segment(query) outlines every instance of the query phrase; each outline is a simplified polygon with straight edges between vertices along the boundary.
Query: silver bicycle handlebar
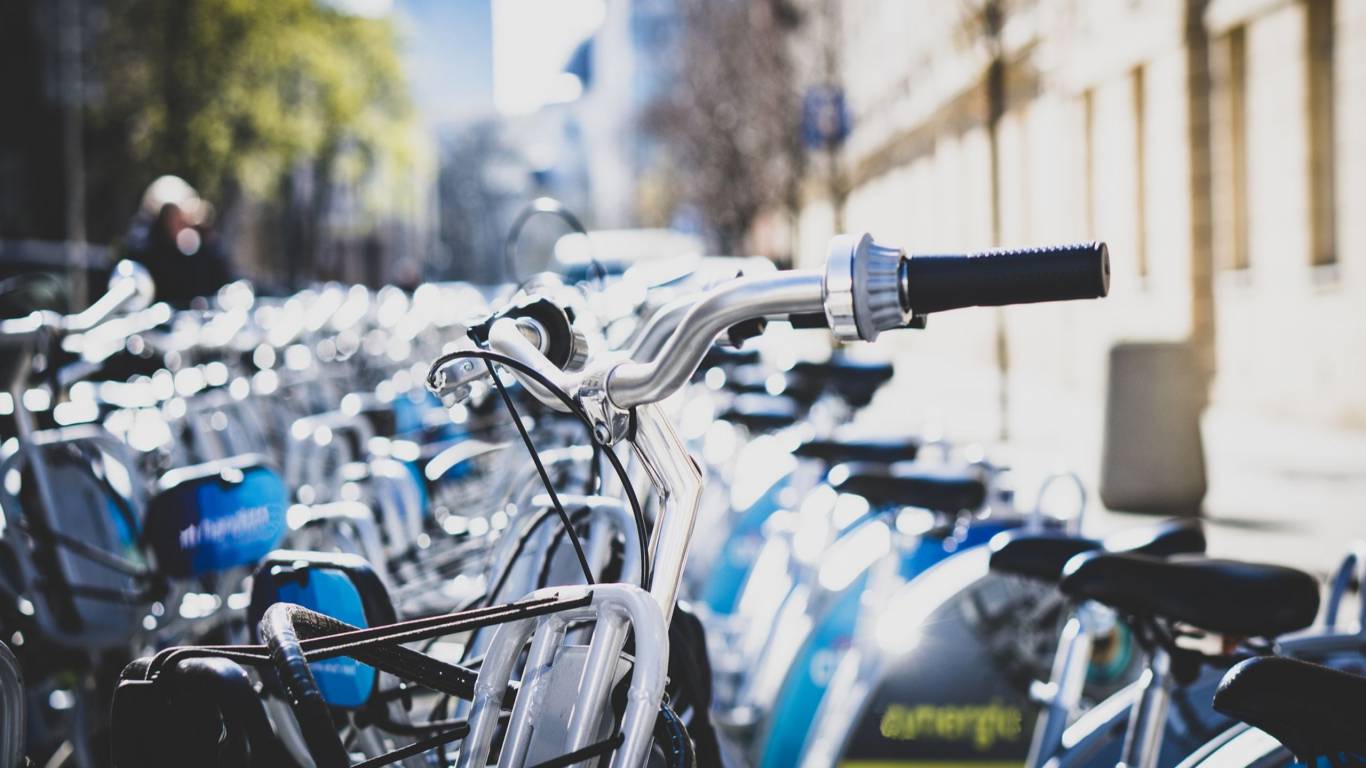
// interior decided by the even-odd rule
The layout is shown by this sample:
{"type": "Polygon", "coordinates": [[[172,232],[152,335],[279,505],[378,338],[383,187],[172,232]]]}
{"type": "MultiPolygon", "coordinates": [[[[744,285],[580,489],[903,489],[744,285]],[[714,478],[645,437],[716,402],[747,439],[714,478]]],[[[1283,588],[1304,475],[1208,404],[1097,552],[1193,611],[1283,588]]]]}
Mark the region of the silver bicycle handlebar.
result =
{"type": "MultiPolygon", "coordinates": [[[[823,315],[827,326],[839,340],[875,340],[882,331],[905,326],[915,315],[961,307],[1103,297],[1109,290],[1108,252],[1102,242],[1047,248],[908,257],[904,250],[878,245],[865,233],[833,237],[823,271],[785,271],[762,277],[742,277],[702,293],[690,309],[675,305],[646,335],[651,346],[657,345],[670,325],[678,322],[655,355],[637,346],[630,361],[616,355],[589,362],[582,374],[565,375],[510,323],[499,320],[489,338],[490,347],[531,367],[577,398],[581,384],[591,381],[606,405],[622,411],[663,400],[687,383],[716,337],[734,324],[779,315],[823,315]]],[[[538,398],[556,407],[556,398],[533,386],[538,398]]],[[[450,390],[463,384],[460,372],[447,377],[450,390]]]]}
{"type": "Polygon", "coordinates": [[[694,373],[717,336],[735,324],[773,315],[817,313],[824,310],[823,280],[819,273],[808,271],[787,271],[766,277],[740,278],[703,294],[700,299],[684,316],[661,350],[648,362],[627,362],[616,365],[606,377],[606,393],[616,407],[627,409],[662,400],[683,386],[694,373]]]}
{"type": "Polygon", "coordinates": [[[51,312],[34,312],[25,317],[0,321],[0,345],[10,346],[27,343],[46,331],[54,329],[69,333],[81,333],[91,330],[116,314],[136,312],[148,307],[154,298],[155,286],[145,267],[135,261],[123,260],[116,265],[111,275],[106,293],[84,310],[73,315],[62,315],[51,312]]]}

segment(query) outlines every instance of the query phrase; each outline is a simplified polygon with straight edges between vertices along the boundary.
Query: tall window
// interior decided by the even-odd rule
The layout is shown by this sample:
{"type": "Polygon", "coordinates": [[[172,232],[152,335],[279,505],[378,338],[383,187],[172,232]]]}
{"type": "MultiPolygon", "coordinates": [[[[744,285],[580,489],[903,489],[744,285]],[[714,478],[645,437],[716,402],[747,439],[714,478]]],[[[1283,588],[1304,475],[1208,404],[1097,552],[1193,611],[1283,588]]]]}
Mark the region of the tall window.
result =
{"type": "Polygon", "coordinates": [[[1147,224],[1146,143],[1147,118],[1146,111],[1146,81],[1144,67],[1141,65],[1132,70],[1131,82],[1134,123],[1135,192],[1135,238],[1138,273],[1140,277],[1146,277],[1148,273],[1147,224]]]}
{"type": "Polygon", "coordinates": [[[1332,264],[1337,260],[1335,231],[1334,112],[1334,0],[1306,0],[1307,36],[1306,62],[1308,106],[1310,249],[1311,263],[1316,266],[1332,264]]]}
{"type": "Polygon", "coordinates": [[[1233,28],[1215,40],[1212,52],[1213,105],[1212,116],[1214,123],[1212,155],[1214,169],[1214,244],[1217,263],[1225,269],[1243,270],[1249,267],[1248,234],[1246,115],[1246,44],[1244,27],[1233,28]]]}
{"type": "Polygon", "coordinates": [[[1084,163],[1084,209],[1087,238],[1097,238],[1096,204],[1095,197],[1095,140],[1094,135],[1095,113],[1095,97],[1093,89],[1087,89],[1082,95],[1084,163]]]}

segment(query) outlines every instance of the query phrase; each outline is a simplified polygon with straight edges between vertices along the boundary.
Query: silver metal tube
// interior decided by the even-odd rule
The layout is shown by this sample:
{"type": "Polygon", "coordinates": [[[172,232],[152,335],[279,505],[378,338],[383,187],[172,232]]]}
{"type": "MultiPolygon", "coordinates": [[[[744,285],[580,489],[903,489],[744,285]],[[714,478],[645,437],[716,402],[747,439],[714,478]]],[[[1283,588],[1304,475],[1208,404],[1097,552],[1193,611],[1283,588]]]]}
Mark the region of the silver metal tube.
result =
{"type": "Polygon", "coordinates": [[[494,638],[486,654],[476,682],[468,720],[470,730],[461,745],[455,768],[482,768],[487,765],[487,759],[503,706],[503,698],[513,671],[513,667],[527,639],[535,628],[535,619],[523,619],[498,625],[494,633],[494,638]]]}
{"type": "MultiPolygon", "coordinates": [[[[685,315],[659,354],[650,363],[623,362],[607,373],[607,395],[617,408],[636,408],[637,423],[632,445],[661,497],[661,509],[652,536],[653,568],[651,591],[667,622],[671,616],[701,498],[702,475],[665,414],[654,405],[682,387],[694,372],[716,336],[736,323],[772,315],[823,312],[824,304],[822,274],[811,271],[788,271],[761,278],[741,278],[707,292],[685,315]]],[[[584,374],[569,374],[555,367],[506,318],[495,323],[489,334],[490,347],[526,364],[571,395],[577,394],[584,374]]],[[[537,398],[547,401],[546,393],[524,381],[537,398]]]]}
{"type": "MultiPolygon", "coordinates": [[[[575,710],[584,707],[589,693],[584,686],[599,684],[598,678],[582,681],[578,687],[553,690],[538,684],[546,679],[544,664],[566,663],[553,650],[565,624],[585,619],[596,619],[599,632],[605,623],[629,621],[636,638],[636,652],[630,674],[626,708],[620,725],[623,742],[612,759],[612,768],[631,768],[646,764],[654,722],[665,687],[668,656],[668,630],[648,594],[627,584],[601,584],[591,587],[579,586],[542,589],[528,596],[528,600],[557,597],[568,600],[591,595],[592,604],[559,612],[549,617],[520,619],[498,626],[479,673],[469,717],[470,731],[461,745],[456,768],[481,768],[486,765],[494,736],[500,722],[504,694],[526,641],[537,631],[531,657],[537,664],[531,677],[525,677],[514,708],[521,707],[524,717],[515,712],[508,726],[499,766],[516,765],[512,758],[524,755],[533,741],[560,732],[568,739],[568,725],[543,719],[537,722],[537,712],[549,708],[562,711],[565,707],[552,707],[552,698],[573,697],[575,710]],[[559,627],[552,635],[548,631],[550,623],[559,627]]],[[[609,668],[605,683],[610,691],[613,668],[609,668]]],[[[605,699],[596,716],[605,714],[605,699]]],[[[620,655],[607,659],[614,664],[620,655]]],[[[615,634],[622,629],[607,630],[615,634]]]]}
{"type": "Polygon", "coordinates": [[[64,320],[66,330],[76,332],[89,330],[115,314],[124,311],[138,311],[145,308],[152,302],[154,286],[147,270],[137,262],[125,260],[118,263],[110,280],[107,292],[84,310],[74,315],[67,316],[64,320]]]}
{"type": "Polygon", "coordinates": [[[671,611],[661,616],[649,608],[650,600],[646,593],[628,585],[599,585],[594,588],[595,601],[614,602],[622,607],[630,618],[635,637],[636,649],[621,727],[623,742],[610,764],[612,768],[628,768],[645,764],[652,739],[652,730],[663,697],[669,656],[669,642],[667,619],[671,611]]]}
{"type": "Polygon", "coordinates": [[[661,505],[652,533],[651,550],[652,556],[651,595],[660,606],[666,626],[671,618],[701,500],[702,486],[702,473],[687,451],[667,416],[657,404],[638,407],[636,429],[632,444],[659,494],[661,505]]]}
{"type": "Polygon", "coordinates": [[[700,296],[692,295],[671,301],[653,313],[631,348],[630,359],[639,362],[648,362],[654,359],[672,336],[679,324],[697,302],[700,296]]]}
{"type": "Polygon", "coordinates": [[[1068,620],[1061,635],[1049,683],[1045,688],[1043,706],[1036,724],[1026,765],[1032,768],[1040,768],[1060,750],[1063,734],[1068,724],[1069,717],[1078,705],[1091,655],[1092,636],[1084,616],[1079,613],[1068,620]]]}
{"type": "Polygon", "coordinates": [[[786,271],[764,278],[741,278],[710,291],[688,311],[661,351],[649,363],[631,362],[620,364],[609,373],[607,384],[608,396],[617,407],[627,409],[660,401],[682,387],[694,372],[717,335],[739,322],[776,315],[818,313],[824,310],[821,273],[812,271],[786,271]]]}
{"type": "Polygon", "coordinates": [[[1170,657],[1164,649],[1158,648],[1153,653],[1147,669],[1139,681],[1140,691],[1132,709],[1118,768],[1156,768],[1162,743],[1170,694],[1170,657]]]}
{"type": "Polygon", "coordinates": [[[584,669],[579,685],[579,702],[569,720],[565,752],[572,752],[587,746],[596,738],[626,640],[628,617],[623,610],[606,607],[599,612],[599,618],[594,628],[584,669]]]}
{"type": "Polygon", "coordinates": [[[0,341],[6,347],[22,346],[33,342],[46,330],[49,323],[55,324],[57,316],[52,313],[45,313],[36,311],[24,317],[4,320],[0,320],[0,341]]]}
{"type": "MultiPolygon", "coordinates": [[[[520,330],[516,321],[510,318],[502,318],[494,323],[489,332],[489,345],[495,351],[513,358],[527,365],[571,396],[577,392],[580,377],[566,372],[552,364],[520,330]]],[[[550,407],[563,412],[569,410],[556,396],[531,377],[518,375],[519,381],[539,400],[550,407]]]]}
{"type": "Polygon", "coordinates": [[[531,743],[532,731],[544,705],[544,700],[553,693],[548,690],[551,664],[564,635],[565,622],[562,616],[550,615],[539,620],[524,669],[520,688],[513,708],[499,764],[516,766],[524,764],[531,743]]]}

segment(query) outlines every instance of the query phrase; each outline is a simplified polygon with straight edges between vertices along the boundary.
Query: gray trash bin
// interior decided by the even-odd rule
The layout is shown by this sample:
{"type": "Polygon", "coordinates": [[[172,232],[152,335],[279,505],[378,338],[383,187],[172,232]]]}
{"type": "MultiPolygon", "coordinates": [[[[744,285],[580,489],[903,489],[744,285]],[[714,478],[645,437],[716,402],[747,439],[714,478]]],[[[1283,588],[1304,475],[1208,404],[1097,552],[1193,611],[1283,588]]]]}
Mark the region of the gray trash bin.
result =
{"type": "Polygon", "coordinates": [[[1111,348],[1102,463],[1099,494],[1104,505],[1111,510],[1168,515],[1198,515],[1208,487],[1200,428],[1200,417],[1205,397],[1194,354],[1185,342],[1133,342],[1117,344],[1111,348]]]}

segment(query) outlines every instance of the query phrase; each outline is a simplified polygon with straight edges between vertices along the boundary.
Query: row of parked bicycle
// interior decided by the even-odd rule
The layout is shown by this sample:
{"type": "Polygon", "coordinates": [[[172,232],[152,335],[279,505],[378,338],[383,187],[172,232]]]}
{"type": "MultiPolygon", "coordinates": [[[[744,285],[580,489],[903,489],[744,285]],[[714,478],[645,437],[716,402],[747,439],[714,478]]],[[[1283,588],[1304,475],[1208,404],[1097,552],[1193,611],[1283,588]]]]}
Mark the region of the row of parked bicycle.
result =
{"type": "Polygon", "coordinates": [[[120,264],[103,299],[74,317],[43,313],[0,322],[10,386],[0,403],[0,629],[0,766],[221,766],[920,765],[1189,766],[1351,763],[1366,754],[1361,622],[1350,620],[1366,563],[1349,555],[1328,587],[1292,568],[1209,559],[1198,521],[1169,521],[1095,540],[1079,533],[1086,492],[1073,474],[1047,477],[1034,499],[1071,490],[1077,509],[1018,504],[1011,473],[970,447],[908,434],[868,437],[865,409],[896,406],[893,367],[852,357],[853,346],[951,308],[1104,297],[1109,287],[1108,253],[1103,245],[917,257],[861,237],[840,236],[823,270],[778,271],[762,261],[700,258],[595,273],[591,282],[542,275],[518,286],[425,285],[413,293],[327,285],[277,300],[231,284],[203,310],[170,311],[135,264],[120,264]],[[774,324],[835,340],[828,357],[778,365],[753,347],[774,324]]]}

